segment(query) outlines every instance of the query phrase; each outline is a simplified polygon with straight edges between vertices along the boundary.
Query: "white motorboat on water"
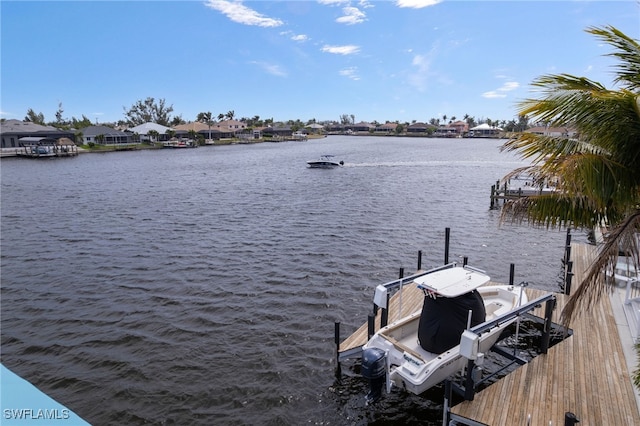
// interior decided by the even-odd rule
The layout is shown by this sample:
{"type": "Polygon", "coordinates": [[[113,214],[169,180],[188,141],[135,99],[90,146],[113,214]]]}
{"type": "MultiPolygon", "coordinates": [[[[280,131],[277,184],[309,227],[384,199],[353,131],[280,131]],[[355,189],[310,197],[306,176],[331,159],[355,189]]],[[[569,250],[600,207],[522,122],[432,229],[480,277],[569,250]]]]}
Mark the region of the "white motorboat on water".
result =
{"type": "MultiPolygon", "coordinates": [[[[415,285],[424,291],[423,308],[382,328],[372,336],[363,347],[362,360],[362,375],[369,380],[371,388],[366,400],[371,402],[380,398],[384,383],[388,392],[392,386],[404,389],[415,394],[420,394],[445,380],[463,369],[469,360],[461,354],[461,336],[479,324],[486,324],[507,314],[508,318],[473,336],[476,352],[481,357],[495,344],[503,330],[517,319],[508,314],[529,301],[522,286],[496,285],[486,285],[491,278],[482,271],[474,268],[453,263],[425,273],[406,285],[415,285]]],[[[373,300],[379,306],[385,307],[386,287],[379,285],[373,300]]]]}
{"type": "Polygon", "coordinates": [[[317,160],[307,161],[308,167],[313,168],[332,168],[342,166],[344,165],[344,161],[339,161],[335,159],[335,156],[331,155],[323,155],[317,160]]]}

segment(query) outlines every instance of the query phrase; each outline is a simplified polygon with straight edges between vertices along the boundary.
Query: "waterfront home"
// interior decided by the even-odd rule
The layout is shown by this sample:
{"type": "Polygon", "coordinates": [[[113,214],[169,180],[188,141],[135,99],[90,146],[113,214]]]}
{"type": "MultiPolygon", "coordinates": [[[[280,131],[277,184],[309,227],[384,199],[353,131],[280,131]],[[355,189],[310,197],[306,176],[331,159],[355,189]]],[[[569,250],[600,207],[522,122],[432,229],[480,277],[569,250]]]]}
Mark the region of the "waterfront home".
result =
{"type": "Polygon", "coordinates": [[[139,143],[139,140],[135,139],[133,133],[120,131],[108,126],[100,125],[90,126],[81,129],[82,135],[82,141],[77,141],[80,143],[86,145],[91,143],[99,145],[115,145],[139,143]]]}
{"type": "Polygon", "coordinates": [[[412,124],[408,126],[407,125],[406,132],[409,134],[425,134],[433,130],[435,127],[431,125],[421,122],[412,123],[412,124]]]}
{"type": "Polygon", "coordinates": [[[503,129],[495,126],[491,126],[486,123],[484,123],[470,129],[469,131],[468,137],[482,137],[491,138],[498,137],[500,133],[501,133],[503,129]]]}
{"type": "Polygon", "coordinates": [[[391,134],[395,133],[398,123],[387,122],[387,123],[380,125],[375,128],[375,133],[382,133],[391,134]]]}
{"type": "Polygon", "coordinates": [[[76,138],[75,134],[71,131],[63,130],[54,127],[37,124],[32,122],[10,119],[3,121],[0,125],[0,130],[1,148],[16,148],[22,146],[19,141],[23,138],[44,138],[51,139],[56,141],[62,138],[67,138],[75,142],[76,138]]]}
{"type": "Polygon", "coordinates": [[[172,129],[168,127],[157,124],[152,122],[148,122],[128,129],[126,131],[139,135],[141,141],[149,141],[153,142],[158,141],[165,141],[170,139],[170,136],[167,132],[172,129]]]}
{"type": "Polygon", "coordinates": [[[201,122],[191,122],[189,123],[183,124],[172,127],[172,129],[175,133],[175,136],[179,138],[188,138],[194,133],[201,136],[204,140],[208,141],[212,141],[220,138],[221,132],[219,128],[215,127],[213,122],[211,125],[201,122]]]}
{"type": "Polygon", "coordinates": [[[541,126],[537,126],[526,130],[525,132],[539,135],[543,136],[560,137],[571,137],[575,136],[576,132],[575,130],[568,127],[561,127],[541,126]]]}

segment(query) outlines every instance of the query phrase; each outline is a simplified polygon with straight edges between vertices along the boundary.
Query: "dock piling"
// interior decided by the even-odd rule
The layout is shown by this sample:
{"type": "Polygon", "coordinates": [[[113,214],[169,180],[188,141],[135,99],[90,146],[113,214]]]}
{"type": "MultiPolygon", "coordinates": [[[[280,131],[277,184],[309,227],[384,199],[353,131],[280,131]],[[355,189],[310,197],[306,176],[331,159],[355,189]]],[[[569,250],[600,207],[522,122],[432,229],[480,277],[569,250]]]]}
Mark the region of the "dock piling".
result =
{"type": "Polygon", "coordinates": [[[545,308],[544,321],[542,333],[541,347],[540,349],[543,354],[547,354],[549,346],[551,330],[552,328],[552,314],[555,307],[556,299],[555,297],[550,299],[545,302],[545,308]]]}
{"type": "Polygon", "coordinates": [[[509,285],[512,286],[514,285],[515,269],[515,264],[511,262],[510,266],[509,285]]]}
{"type": "Polygon", "coordinates": [[[371,338],[375,333],[375,317],[373,314],[369,314],[368,317],[368,336],[367,340],[371,339],[371,338]]]}
{"type": "Polygon", "coordinates": [[[446,227],[448,228],[445,228],[445,248],[444,259],[444,263],[446,266],[449,262],[449,254],[450,234],[450,228],[446,227]]]}
{"type": "Polygon", "coordinates": [[[341,379],[341,366],[339,358],[340,350],[340,322],[335,322],[334,325],[334,340],[336,347],[336,364],[335,375],[337,379],[341,379]]]}
{"type": "Polygon", "coordinates": [[[388,309],[390,301],[390,295],[387,291],[386,300],[386,304],[387,308],[383,308],[381,312],[381,328],[386,326],[388,323],[388,309]]]}

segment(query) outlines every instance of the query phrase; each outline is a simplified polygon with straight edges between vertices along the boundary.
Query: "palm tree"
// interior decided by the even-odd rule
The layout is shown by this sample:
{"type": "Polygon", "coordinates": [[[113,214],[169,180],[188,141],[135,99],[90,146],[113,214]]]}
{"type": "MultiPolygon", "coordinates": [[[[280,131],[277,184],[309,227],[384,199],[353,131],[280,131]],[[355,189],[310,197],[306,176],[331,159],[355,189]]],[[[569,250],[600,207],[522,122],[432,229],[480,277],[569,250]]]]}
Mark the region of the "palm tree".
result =
{"type": "Polygon", "coordinates": [[[159,136],[159,132],[155,130],[150,130],[146,133],[149,137],[150,142],[153,142],[157,141],[159,136]]]}
{"type": "Polygon", "coordinates": [[[637,237],[640,226],[640,44],[612,26],[590,27],[585,30],[616,49],[609,55],[618,60],[615,82],[620,90],[610,90],[598,83],[585,78],[564,74],[543,76],[533,81],[533,86],[541,90],[541,98],[524,100],[520,105],[520,114],[551,125],[569,125],[578,132],[573,136],[565,135],[561,137],[523,133],[503,145],[504,150],[520,152],[523,157],[532,160],[532,166],[522,169],[540,180],[555,180],[560,190],[551,194],[525,198],[508,203],[503,211],[503,219],[527,220],[534,225],[561,226],[592,229],[596,226],[606,225],[610,230],[594,261],[576,292],[571,296],[562,313],[563,323],[567,326],[575,314],[588,309],[606,292],[602,272],[615,265],[620,250],[629,253],[637,269],[639,250],[637,237]]]}
{"type": "Polygon", "coordinates": [[[210,112],[200,112],[197,117],[197,121],[205,122],[208,126],[208,139],[211,140],[211,132],[212,118],[212,113],[210,112]]]}

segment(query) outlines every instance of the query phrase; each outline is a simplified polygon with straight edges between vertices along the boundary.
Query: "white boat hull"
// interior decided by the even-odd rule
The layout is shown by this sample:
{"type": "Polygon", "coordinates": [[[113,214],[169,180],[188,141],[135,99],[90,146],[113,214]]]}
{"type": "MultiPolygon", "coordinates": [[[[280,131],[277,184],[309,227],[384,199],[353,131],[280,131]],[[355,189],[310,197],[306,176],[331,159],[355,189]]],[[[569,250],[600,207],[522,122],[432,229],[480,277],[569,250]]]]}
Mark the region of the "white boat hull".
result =
{"type": "MultiPolygon", "coordinates": [[[[422,348],[418,340],[418,329],[420,320],[421,310],[420,310],[381,329],[363,346],[363,350],[370,348],[378,348],[386,354],[387,372],[387,390],[392,386],[405,389],[415,394],[420,394],[460,371],[466,366],[468,360],[460,354],[460,345],[456,346],[440,354],[431,353],[422,348]]],[[[480,287],[476,290],[482,295],[486,311],[486,321],[491,321],[509,312],[528,301],[524,288],[502,285],[480,287]]],[[[503,330],[516,320],[510,319],[483,333],[479,337],[479,352],[486,353],[495,344],[503,330]]]]}

